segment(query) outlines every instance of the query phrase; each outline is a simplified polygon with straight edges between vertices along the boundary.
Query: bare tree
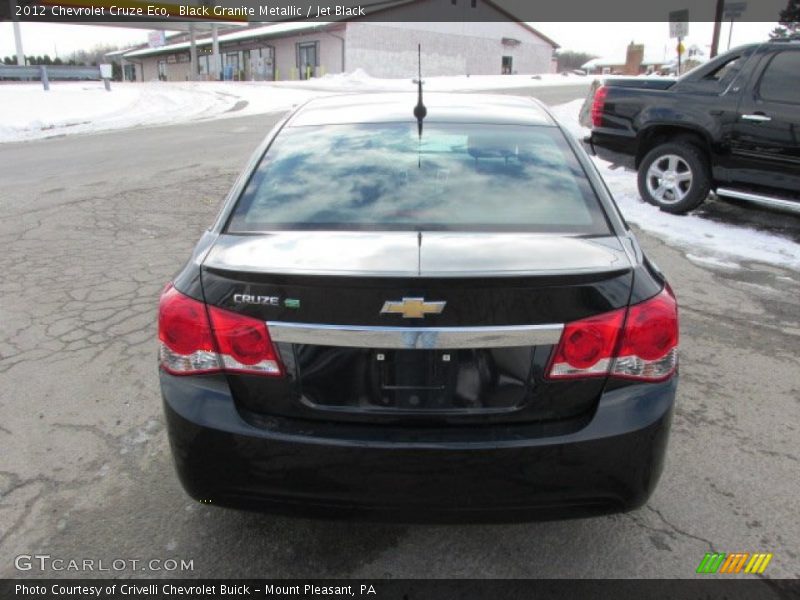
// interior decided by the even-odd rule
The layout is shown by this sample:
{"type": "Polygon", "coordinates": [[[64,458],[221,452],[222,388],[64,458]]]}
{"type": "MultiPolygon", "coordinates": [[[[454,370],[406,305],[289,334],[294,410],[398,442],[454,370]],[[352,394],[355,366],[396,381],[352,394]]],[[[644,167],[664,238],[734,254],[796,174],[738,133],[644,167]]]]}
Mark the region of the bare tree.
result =
{"type": "Polygon", "coordinates": [[[580,68],[583,64],[596,57],[588,53],[566,50],[557,52],[557,70],[560,72],[565,71],[569,71],[580,68]]]}

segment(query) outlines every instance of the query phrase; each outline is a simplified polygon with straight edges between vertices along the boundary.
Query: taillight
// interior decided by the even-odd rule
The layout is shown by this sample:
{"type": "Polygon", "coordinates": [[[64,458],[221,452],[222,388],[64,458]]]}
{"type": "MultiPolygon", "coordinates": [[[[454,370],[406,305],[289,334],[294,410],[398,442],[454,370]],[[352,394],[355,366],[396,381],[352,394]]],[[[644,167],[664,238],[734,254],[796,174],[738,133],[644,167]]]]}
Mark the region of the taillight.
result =
{"type": "Polygon", "coordinates": [[[608,88],[604,86],[600,86],[595,92],[591,109],[591,114],[592,124],[594,127],[598,127],[602,126],[602,118],[606,99],[608,92],[608,88]]]}
{"type": "Polygon", "coordinates": [[[280,375],[281,371],[277,355],[270,338],[266,323],[260,320],[244,316],[211,306],[209,310],[209,314],[220,357],[224,370],[229,371],[251,373],[258,373],[268,375],[280,375]]]}
{"type": "Polygon", "coordinates": [[[262,321],[214,307],[210,307],[181,293],[169,284],[161,295],[159,306],[158,333],[160,343],[159,358],[161,367],[167,372],[177,375],[207,373],[225,371],[278,376],[282,374],[279,359],[269,336],[266,324],[262,321]]]}
{"type": "Polygon", "coordinates": [[[604,376],[608,374],[614,355],[614,351],[625,316],[625,308],[569,323],[565,327],[551,363],[549,378],[557,379],[583,377],[604,376]]]}
{"type": "Polygon", "coordinates": [[[160,363],[163,369],[173,374],[205,373],[219,370],[219,363],[207,316],[205,305],[182,294],[170,285],[162,293],[159,304],[158,327],[158,335],[160,343],[159,355],[160,363]]]}
{"type": "Polygon", "coordinates": [[[677,367],[678,359],[678,324],[677,303],[668,285],[661,293],[646,301],[629,308],[623,335],[612,372],[613,376],[652,381],[663,380],[672,375],[677,367]]]}
{"type": "Polygon", "coordinates": [[[620,309],[567,324],[552,358],[547,378],[554,379],[593,377],[611,375],[617,377],[649,381],[659,381],[670,377],[677,367],[678,326],[677,303],[668,286],[662,292],[650,299],[625,309],[620,309]]]}

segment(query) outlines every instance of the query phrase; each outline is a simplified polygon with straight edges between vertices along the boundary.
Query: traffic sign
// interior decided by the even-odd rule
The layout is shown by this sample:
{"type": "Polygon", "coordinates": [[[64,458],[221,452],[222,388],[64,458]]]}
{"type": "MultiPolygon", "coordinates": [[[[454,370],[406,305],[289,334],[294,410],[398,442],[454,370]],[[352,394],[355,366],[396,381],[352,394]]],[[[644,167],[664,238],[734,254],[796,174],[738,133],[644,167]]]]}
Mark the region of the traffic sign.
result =
{"type": "Polygon", "coordinates": [[[689,9],[682,9],[684,10],[673,11],[669,13],[670,38],[683,38],[688,36],[689,18],[689,9]]]}
{"type": "Polygon", "coordinates": [[[740,17],[745,11],[747,7],[747,2],[726,2],[724,6],[724,19],[736,19],[740,17]]]}

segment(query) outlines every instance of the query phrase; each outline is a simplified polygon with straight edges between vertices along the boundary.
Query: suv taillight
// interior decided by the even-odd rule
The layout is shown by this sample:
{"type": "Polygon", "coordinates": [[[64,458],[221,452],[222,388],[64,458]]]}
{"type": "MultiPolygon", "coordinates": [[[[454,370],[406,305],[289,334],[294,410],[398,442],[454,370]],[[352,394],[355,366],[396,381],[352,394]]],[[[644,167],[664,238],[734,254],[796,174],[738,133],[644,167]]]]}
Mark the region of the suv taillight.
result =
{"type": "Polygon", "coordinates": [[[617,377],[647,381],[661,381],[671,376],[677,368],[678,356],[678,326],[677,303],[668,285],[656,296],[626,309],[620,309],[566,324],[547,373],[548,379],[563,379],[604,376],[611,375],[617,377]]]}
{"type": "Polygon", "coordinates": [[[159,343],[159,363],[164,370],[175,375],[197,374],[223,371],[274,376],[280,376],[282,372],[277,354],[269,336],[267,326],[263,321],[214,307],[188,297],[176,290],[172,285],[168,285],[162,293],[159,304],[158,331],[159,343]]]}
{"type": "Polygon", "coordinates": [[[602,118],[606,99],[608,92],[608,88],[604,86],[599,86],[595,92],[591,108],[591,114],[592,124],[594,127],[598,127],[602,126],[602,118]]]}

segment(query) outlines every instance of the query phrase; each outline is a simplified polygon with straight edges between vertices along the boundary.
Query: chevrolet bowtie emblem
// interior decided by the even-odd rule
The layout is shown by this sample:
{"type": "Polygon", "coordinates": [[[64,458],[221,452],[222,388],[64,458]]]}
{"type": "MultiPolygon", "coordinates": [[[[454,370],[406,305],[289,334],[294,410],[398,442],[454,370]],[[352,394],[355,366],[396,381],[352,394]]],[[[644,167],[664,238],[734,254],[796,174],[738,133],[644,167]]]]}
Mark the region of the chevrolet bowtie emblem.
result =
{"type": "Polygon", "coordinates": [[[447,302],[441,301],[426,302],[424,298],[404,298],[400,301],[386,301],[381,310],[381,314],[400,314],[405,318],[423,318],[427,314],[441,314],[447,302]]]}

